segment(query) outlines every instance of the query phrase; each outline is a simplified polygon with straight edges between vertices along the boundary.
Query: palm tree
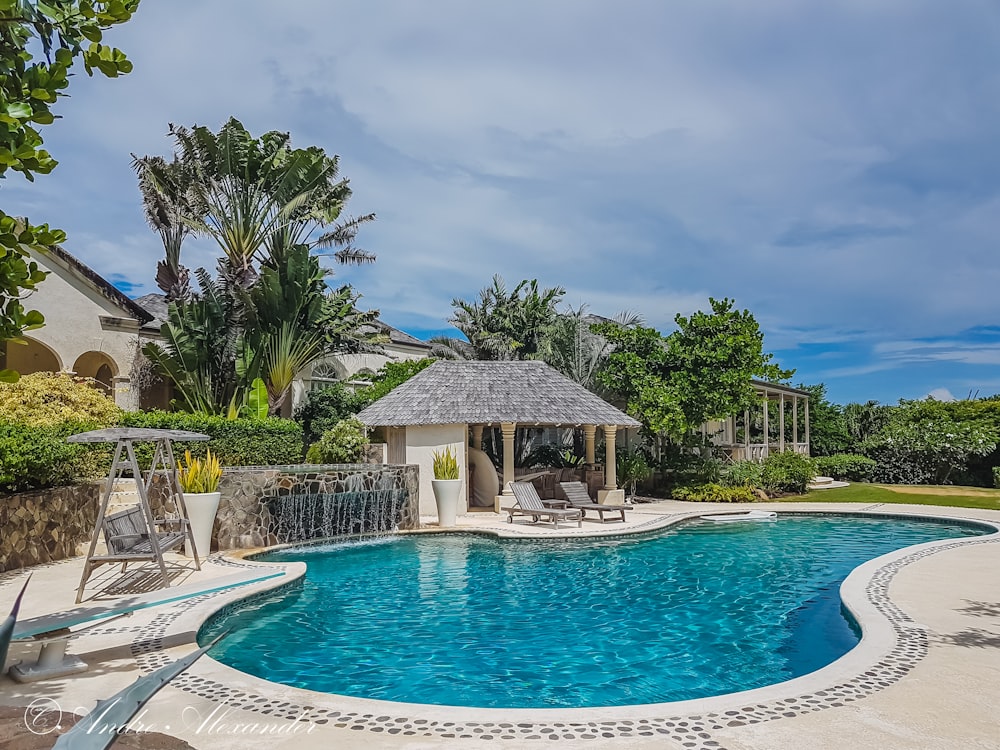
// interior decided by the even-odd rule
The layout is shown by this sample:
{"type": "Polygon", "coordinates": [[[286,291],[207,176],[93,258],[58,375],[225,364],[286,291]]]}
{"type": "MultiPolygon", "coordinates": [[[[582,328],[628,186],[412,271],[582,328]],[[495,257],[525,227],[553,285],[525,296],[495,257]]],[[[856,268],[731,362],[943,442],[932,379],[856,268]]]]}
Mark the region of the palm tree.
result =
{"type": "Polygon", "coordinates": [[[174,202],[186,230],[214,238],[225,257],[229,273],[246,287],[256,279],[255,263],[262,263],[269,257],[277,257],[300,243],[318,247],[340,246],[336,256],[341,262],[372,262],[375,256],[353,245],[359,226],[374,219],[373,213],[337,222],[352,193],[347,179],[339,178],[339,157],[328,157],[321,148],[292,149],[289,134],[271,131],[256,139],[233,117],[216,134],[204,127],[169,126],[177,148],[173,163],[158,157],[135,158],[141,186],[149,185],[170,200],[181,194],[184,200],[174,202]],[[316,230],[333,225],[314,240],[316,230]]]}
{"type": "Polygon", "coordinates": [[[178,149],[172,163],[157,157],[134,158],[149,222],[162,236],[166,253],[161,286],[171,296],[170,321],[161,329],[167,344],[146,346],[145,353],[178,388],[185,408],[212,413],[235,412],[254,379],[260,375],[267,387],[270,412],[276,413],[287,397],[292,379],[307,365],[335,351],[376,346],[380,339],[370,325],[378,311],[364,313],[355,307],[359,296],[349,286],[330,293],[317,257],[310,254],[311,249],[335,247],[334,258],[343,263],[372,262],[375,256],[354,245],[360,226],[374,219],[374,214],[339,219],[352,194],[348,180],[339,177],[339,160],[316,147],[292,149],[288,133],[268,132],[257,140],[237,121],[231,118],[216,135],[205,127],[169,127],[178,149]],[[211,236],[223,252],[217,282],[199,268],[200,294],[187,299],[179,247],[189,233],[211,236]]]}
{"type": "Polygon", "coordinates": [[[157,263],[156,283],[165,295],[167,301],[186,298],[189,293],[189,271],[180,264],[181,249],[184,240],[192,231],[183,218],[192,211],[186,202],[186,186],[190,180],[183,163],[176,160],[168,163],[161,157],[137,157],[133,154],[133,168],[137,173],[146,218],[151,228],[159,234],[164,245],[165,259],[157,263]]]}
{"type": "Polygon", "coordinates": [[[473,359],[488,360],[530,359],[537,357],[545,333],[557,315],[556,306],[566,291],[561,287],[550,288],[540,292],[537,280],[523,280],[508,294],[502,276],[494,275],[491,285],[481,290],[478,301],[470,302],[454,298],[452,305],[455,310],[450,322],[466,336],[469,346],[454,346],[454,342],[445,340],[440,343],[449,345],[456,354],[471,354],[473,359]]]}
{"type": "Polygon", "coordinates": [[[587,313],[587,305],[583,305],[559,314],[549,327],[541,345],[539,355],[542,360],[568,377],[590,390],[597,389],[596,374],[605,361],[613,347],[607,339],[591,329],[592,325],[601,322],[614,322],[623,327],[629,328],[641,325],[643,321],[639,315],[625,311],[618,313],[611,321],[587,313]]]}

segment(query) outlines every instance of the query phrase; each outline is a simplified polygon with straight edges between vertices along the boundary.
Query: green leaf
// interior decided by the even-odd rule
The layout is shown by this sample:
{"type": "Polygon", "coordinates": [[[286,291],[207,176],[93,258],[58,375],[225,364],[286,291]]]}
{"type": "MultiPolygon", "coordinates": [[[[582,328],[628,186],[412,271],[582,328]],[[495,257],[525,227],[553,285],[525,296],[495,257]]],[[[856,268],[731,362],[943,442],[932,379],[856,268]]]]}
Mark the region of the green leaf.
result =
{"type": "Polygon", "coordinates": [[[3,370],[0,370],[0,383],[13,383],[18,381],[20,377],[19,373],[10,369],[3,370]]]}
{"type": "Polygon", "coordinates": [[[31,117],[33,110],[29,104],[22,102],[10,102],[6,108],[6,113],[10,116],[19,119],[27,119],[31,117]]]}
{"type": "Polygon", "coordinates": [[[268,416],[269,407],[267,390],[263,379],[259,378],[253,380],[247,395],[247,410],[248,416],[263,419],[268,416]]]}

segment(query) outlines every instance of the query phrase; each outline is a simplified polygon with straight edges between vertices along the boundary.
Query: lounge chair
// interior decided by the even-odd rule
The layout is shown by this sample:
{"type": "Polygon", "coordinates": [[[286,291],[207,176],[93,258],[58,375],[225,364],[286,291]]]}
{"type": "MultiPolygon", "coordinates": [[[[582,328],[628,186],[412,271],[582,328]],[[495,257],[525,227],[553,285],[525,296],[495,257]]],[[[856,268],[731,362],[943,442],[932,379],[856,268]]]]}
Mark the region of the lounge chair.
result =
{"type": "Polygon", "coordinates": [[[558,509],[545,506],[539,496],[535,488],[531,483],[523,482],[512,482],[510,486],[517,500],[516,505],[508,509],[508,523],[513,522],[514,515],[532,516],[534,523],[543,517],[551,520],[556,528],[559,528],[558,524],[560,519],[569,520],[577,520],[578,526],[582,526],[583,512],[577,509],[558,509]]]}
{"type": "Polygon", "coordinates": [[[588,510],[596,511],[599,515],[601,522],[605,522],[604,513],[619,513],[621,522],[625,522],[625,511],[634,508],[630,505],[606,504],[595,503],[591,498],[587,486],[582,482],[560,482],[560,487],[571,507],[578,509],[585,515],[588,510]]]}

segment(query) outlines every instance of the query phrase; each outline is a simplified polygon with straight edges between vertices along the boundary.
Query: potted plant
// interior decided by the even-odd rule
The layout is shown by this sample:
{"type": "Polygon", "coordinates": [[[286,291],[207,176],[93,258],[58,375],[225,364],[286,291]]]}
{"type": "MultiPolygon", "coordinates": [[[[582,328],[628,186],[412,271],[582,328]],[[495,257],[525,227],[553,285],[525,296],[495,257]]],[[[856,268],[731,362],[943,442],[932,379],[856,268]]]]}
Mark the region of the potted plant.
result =
{"type": "Polygon", "coordinates": [[[439,526],[444,527],[454,526],[456,521],[461,484],[459,477],[459,466],[454,449],[450,446],[443,451],[434,451],[433,456],[433,469],[434,477],[432,484],[439,520],[439,526]]]}
{"type": "MultiPolygon", "coordinates": [[[[194,458],[188,449],[178,471],[178,478],[183,494],[184,505],[191,528],[195,548],[200,558],[206,556],[210,553],[213,526],[221,496],[218,486],[222,471],[218,459],[208,450],[204,460],[194,458]]],[[[190,556],[191,552],[185,544],[185,554],[190,556]]]]}

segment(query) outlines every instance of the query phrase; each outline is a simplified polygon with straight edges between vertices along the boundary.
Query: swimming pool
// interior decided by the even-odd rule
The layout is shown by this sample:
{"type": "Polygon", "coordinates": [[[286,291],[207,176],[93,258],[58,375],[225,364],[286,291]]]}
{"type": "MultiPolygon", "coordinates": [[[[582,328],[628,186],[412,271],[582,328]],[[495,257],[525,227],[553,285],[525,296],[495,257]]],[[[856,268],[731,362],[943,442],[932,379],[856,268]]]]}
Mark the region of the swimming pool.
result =
{"type": "Polygon", "coordinates": [[[646,537],[508,540],[471,535],[398,536],[379,541],[284,550],[261,558],[274,561],[305,560],[309,568],[304,583],[212,619],[199,635],[200,641],[225,628],[233,632],[210,652],[218,661],[268,680],[325,692],[394,701],[486,707],[566,707],[634,705],[717,695],[780,682],[816,670],[847,652],[859,639],[857,629],[843,613],[837,588],[849,572],[867,559],[916,543],[985,533],[981,527],[913,519],[834,516],[784,516],[775,523],[686,523],[646,537]]]}

